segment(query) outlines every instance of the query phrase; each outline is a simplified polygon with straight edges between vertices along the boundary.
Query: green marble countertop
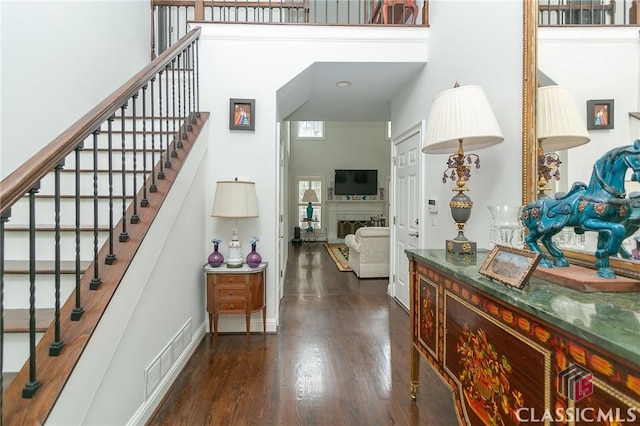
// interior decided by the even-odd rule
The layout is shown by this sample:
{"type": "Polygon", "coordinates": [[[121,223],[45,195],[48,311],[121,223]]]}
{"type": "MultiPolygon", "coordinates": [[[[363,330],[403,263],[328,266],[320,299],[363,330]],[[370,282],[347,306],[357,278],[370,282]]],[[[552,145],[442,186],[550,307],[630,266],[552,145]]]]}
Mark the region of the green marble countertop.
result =
{"type": "Polygon", "coordinates": [[[599,292],[583,293],[533,277],[529,281],[523,290],[506,286],[481,275],[478,271],[489,251],[480,252],[474,255],[460,255],[448,253],[443,249],[414,249],[405,251],[408,256],[413,257],[450,275],[476,288],[492,295],[545,321],[597,345],[640,366],[640,292],[631,292],[613,293],[599,292]]]}

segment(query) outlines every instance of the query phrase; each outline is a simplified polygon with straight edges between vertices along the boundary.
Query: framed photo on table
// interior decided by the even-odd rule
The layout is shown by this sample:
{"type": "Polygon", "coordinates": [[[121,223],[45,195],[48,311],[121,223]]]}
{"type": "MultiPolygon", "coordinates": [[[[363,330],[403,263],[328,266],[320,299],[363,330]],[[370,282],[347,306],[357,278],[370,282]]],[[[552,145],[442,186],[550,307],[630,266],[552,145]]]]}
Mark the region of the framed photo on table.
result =
{"type": "Polygon", "coordinates": [[[614,128],[614,99],[605,99],[603,100],[591,100],[587,101],[587,130],[610,129],[614,128]]]}
{"type": "Polygon", "coordinates": [[[505,246],[495,245],[480,268],[479,273],[491,279],[495,280],[512,287],[523,289],[539,262],[541,257],[539,253],[514,248],[505,246]]]}
{"type": "Polygon", "coordinates": [[[230,130],[242,130],[255,131],[255,99],[242,99],[230,98],[229,127],[230,130]]]}

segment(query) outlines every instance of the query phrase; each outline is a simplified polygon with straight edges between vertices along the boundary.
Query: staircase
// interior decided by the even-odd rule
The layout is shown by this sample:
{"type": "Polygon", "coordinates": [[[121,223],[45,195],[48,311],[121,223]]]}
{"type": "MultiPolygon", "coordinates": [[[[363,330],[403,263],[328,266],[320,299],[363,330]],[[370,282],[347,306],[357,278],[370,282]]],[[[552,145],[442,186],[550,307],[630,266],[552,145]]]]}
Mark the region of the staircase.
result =
{"type": "Polygon", "coordinates": [[[208,116],[198,111],[197,40],[200,32],[197,28],[183,38],[3,181],[0,190],[0,275],[2,279],[1,317],[2,337],[2,421],[6,424],[40,424],[44,422],[134,256],[208,116]]]}
{"type": "MultiPolygon", "coordinates": [[[[108,138],[106,133],[99,134],[96,139],[98,190],[95,199],[93,185],[94,173],[91,167],[82,167],[93,163],[93,136],[86,141],[82,150],[78,151],[78,165],[74,164],[77,156],[73,155],[60,171],[59,195],[58,200],[60,261],[56,263],[55,248],[56,227],[55,220],[56,205],[55,173],[46,176],[34,197],[35,213],[35,300],[36,344],[55,319],[56,288],[61,302],[67,300],[93,260],[95,246],[100,248],[113,236],[117,241],[120,235],[110,236],[110,221],[117,221],[127,209],[132,208],[133,194],[142,190],[145,179],[166,153],[158,147],[139,152],[132,147],[134,139],[142,140],[143,123],[148,127],[153,119],[156,129],[166,118],[149,117],[138,120],[135,138],[133,131],[112,131],[112,138],[118,141],[124,140],[125,148],[108,148],[108,138]],[[75,227],[76,213],[75,181],[77,177],[80,190],[78,194],[79,228],[75,227]],[[94,228],[94,200],[97,201],[98,226],[94,228]],[[76,270],[76,238],[78,238],[80,267],[76,270]],[[136,162],[147,166],[134,171],[133,167],[134,157],[136,162]],[[112,167],[122,163],[124,157],[124,170],[112,167]],[[123,187],[130,193],[123,196],[123,187]]],[[[29,307],[30,291],[29,238],[30,196],[25,194],[12,208],[10,219],[5,226],[5,265],[4,332],[11,335],[5,340],[3,371],[16,374],[29,356],[29,307]]],[[[119,128],[121,118],[114,118],[113,128],[119,128]]],[[[167,131],[155,134],[161,137],[174,136],[167,131]]],[[[125,117],[125,123],[131,123],[132,117],[125,117]]]]}

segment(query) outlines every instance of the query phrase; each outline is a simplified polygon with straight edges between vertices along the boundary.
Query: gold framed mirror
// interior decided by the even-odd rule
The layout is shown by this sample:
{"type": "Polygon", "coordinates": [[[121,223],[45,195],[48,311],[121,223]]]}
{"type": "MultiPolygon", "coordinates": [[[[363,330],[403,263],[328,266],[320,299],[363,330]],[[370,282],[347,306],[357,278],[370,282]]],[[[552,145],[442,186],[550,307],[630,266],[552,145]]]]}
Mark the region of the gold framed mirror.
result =
{"type": "MultiPolygon", "coordinates": [[[[536,133],[536,103],[538,64],[538,1],[523,0],[523,96],[522,119],[522,203],[524,206],[536,198],[537,165],[537,154],[538,143],[536,133]]],[[[616,274],[640,280],[640,261],[628,260],[617,257],[610,257],[610,265],[616,274]]],[[[567,259],[570,263],[586,267],[595,270],[595,256],[593,252],[580,251],[562,248],[567,259]]]]}
{"type": "Polygon", "coordinates": [[[535,199],[537,175],[537,157],[536,118],[535,114],[537,79],[537,1],[523,0],[523,87],[522,140],[522,205],[527,204],[535,199]]]}

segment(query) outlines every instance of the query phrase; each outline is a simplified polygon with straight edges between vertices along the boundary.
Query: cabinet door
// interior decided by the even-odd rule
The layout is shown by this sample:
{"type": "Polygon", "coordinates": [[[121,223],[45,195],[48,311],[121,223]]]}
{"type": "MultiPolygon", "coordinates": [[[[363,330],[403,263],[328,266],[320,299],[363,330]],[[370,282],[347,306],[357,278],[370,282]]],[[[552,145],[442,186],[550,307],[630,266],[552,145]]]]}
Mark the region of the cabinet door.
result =
{"type": "Polygon", "coordinates": [[[251,275],[251,307],[254,312],[260,309],[265,306],[266,300],[265,287],[265,272],[263,272],[251,275]]]}
{"type": "Polygon", "coordinates": [[[491,316],[476,308],[470,303],[452,292],[445,291],[445,346],[444,369],[449,376],[449,380],[458,391],[465,415],[470,425],[493,424],[514,425],[519,423],[517,417],[518,410],[524,408],[533,412],[542,413],[551,408],[551,352],[527,337],[513,331],[491,316]]]}

